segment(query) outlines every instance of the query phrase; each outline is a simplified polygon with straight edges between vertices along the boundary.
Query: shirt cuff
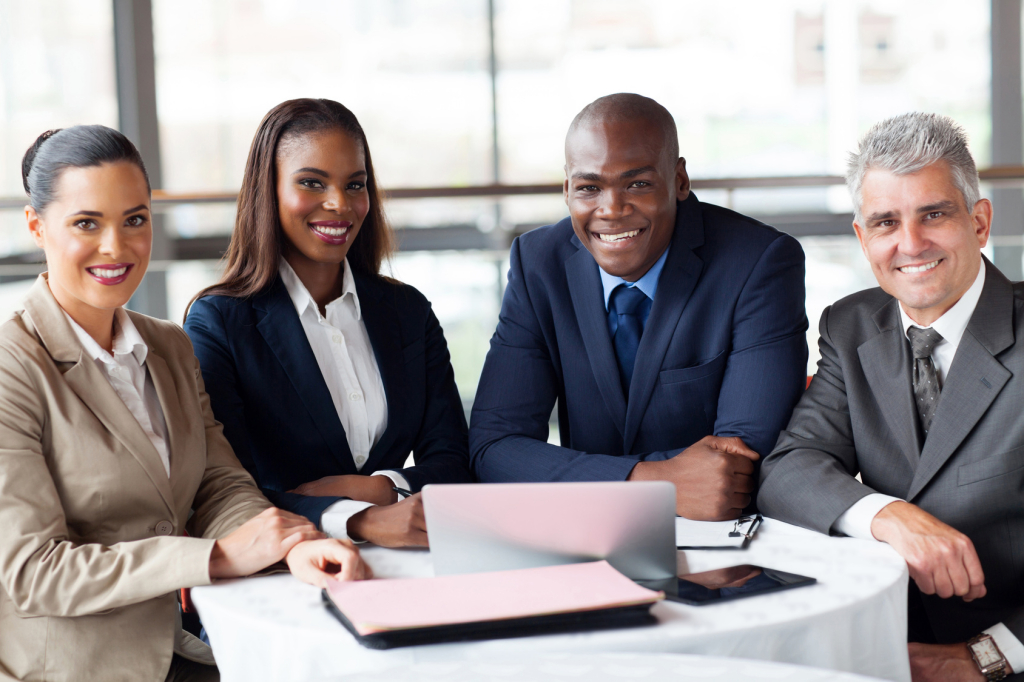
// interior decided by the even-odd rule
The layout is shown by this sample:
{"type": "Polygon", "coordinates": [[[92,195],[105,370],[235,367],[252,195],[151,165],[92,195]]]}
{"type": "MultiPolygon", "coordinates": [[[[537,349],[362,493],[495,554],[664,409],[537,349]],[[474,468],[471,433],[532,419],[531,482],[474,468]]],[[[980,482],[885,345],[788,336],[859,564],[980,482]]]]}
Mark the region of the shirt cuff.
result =
{"type": "Polygon", "coordinates": [[[990,635],[1012,669],[1015,674],[1024,671],[1024,645],[1003,623],[999,623],[983,631],[983,632],[990,635]]]}
{"type": "Polygon", "coordinates": [[[879,493],[872,493],[857,501],[834,522],[833,528],[837,531],[851,537],[868,540],[876,540],[871,531],[871,524],[875,516],[886,506],[900,499],[879,493]]]}
{"type": "Polygon", "coordinates": [[[410,490],[409,483],[403,475],[397,471],[391,470],[383,470],[374,472],[372,475],[386,476],[391,479],[395,487],[401,488],[405,490],[410,490]]]}
{"type": "Polygon", "coordinates": [[[371,503],[348,499],[344,499],[330,505],[321,515],[321,530],[331,538],[352,540],[354,542],[363,542],[353,540],[348,536],[347,527],[349,519],[356,514],[371,506],[376,506],[371,503]]]}

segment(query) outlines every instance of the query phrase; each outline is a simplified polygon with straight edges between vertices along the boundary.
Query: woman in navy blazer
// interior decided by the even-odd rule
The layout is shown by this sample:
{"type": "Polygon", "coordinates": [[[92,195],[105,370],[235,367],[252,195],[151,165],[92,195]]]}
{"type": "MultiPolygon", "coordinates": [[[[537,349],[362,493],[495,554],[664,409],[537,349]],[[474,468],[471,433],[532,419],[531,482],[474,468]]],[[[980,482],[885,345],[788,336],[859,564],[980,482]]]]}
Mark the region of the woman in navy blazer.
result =
{"type": "Polygon", "coordinates": [[[382,262],[392,250],[393,237],[385,220],[364,132],[351,111],[331,100],[300,99],[282,103],[269,112],[258,129],[247,161],[225,273],[218,284],[199,293],[186,316],[185,329],[192,339],[215,415],[237,455],[271,501],[284,509],[305,515],[330,534],[390,546],[428,544],[419,491],[427,483],[470,481],[466,423],[442,330],[425,297],[414,288],[378,274],[382,262]],[[403,467],[411,451],[416,465],[403,467]]]}

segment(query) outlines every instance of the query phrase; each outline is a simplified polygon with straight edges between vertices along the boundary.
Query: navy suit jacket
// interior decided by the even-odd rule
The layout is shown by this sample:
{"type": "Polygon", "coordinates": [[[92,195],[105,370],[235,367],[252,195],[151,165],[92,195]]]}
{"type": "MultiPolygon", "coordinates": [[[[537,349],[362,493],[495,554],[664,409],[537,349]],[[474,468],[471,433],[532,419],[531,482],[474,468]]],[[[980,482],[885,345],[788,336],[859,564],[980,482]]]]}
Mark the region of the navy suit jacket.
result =
{"type": "Polygon", "coordinates": [[[340,419],[291,299],[279,276],[268,289],[248,299],[219,296],[206,296],[193,304],[184,327],[192,340],[215,415],[241,463],[250,471],[267,497],[281,508],[301,514],[318,524],[323,510],[341,498],[305,496],[286,492],[300,485],[326,476],[375,472],[384,469],[400,470],[414,492],[430,482],[469,482],[467,428],[443,332],[426,298],[413,287],[376,276],[354,273],[361,312],[381,375],[388,404],[388,426],[361,471],[357,471],[340,419]],[[402,468],[411,450],[416,466],[402,468]]]}
{"type": "Polygon", "coordinates": [[[707,435],[737,436],[763,457],[770,452],[805,386],[807,357],[803,251],[795,239],[759,222],[719,207],[702,203],[692,194],[679,204],[672,241],[640,343],[628,398],[622,389],[608,326],[598,265],[573,232],[570,219],[523,234],[512,244],[508,280],[499,320],[482,373],[471,418],[470,449],[473,471],[481,481],[572,481],[625,480],[637,462],[668,459],[707,435]],[[560,447],[547,443],[549,418],[557,399],[560,447]]]}

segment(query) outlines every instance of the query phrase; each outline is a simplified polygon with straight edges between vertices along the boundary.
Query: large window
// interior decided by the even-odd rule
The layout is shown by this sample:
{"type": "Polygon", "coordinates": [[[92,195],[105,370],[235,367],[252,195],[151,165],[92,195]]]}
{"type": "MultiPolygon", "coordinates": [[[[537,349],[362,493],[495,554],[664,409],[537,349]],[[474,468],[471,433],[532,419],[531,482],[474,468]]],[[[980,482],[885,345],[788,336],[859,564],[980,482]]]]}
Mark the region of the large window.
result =
{"type": "MultiPolygon", "coordinates": [[[[83,123],[94,123],[116,126],[118,121],[113,48],[111,0],[0,0],[0,197],[24,197],[21,174],[21,159],[27,148],[45,130],[83,123]]],[[[31,251],[33,247],[21,210],[0,211],[0,257],[31,251]]]]}
{"type": "Polygon", "coordinates": [[[285,0],[154,0],[154,18],[158,105],[166,190],[232,190],[238,188],[251,139],[262,116],[277,103],[296,97],[326,97],[350,107],[364,125],[382,183],[388,186],[480,184],[491,181],[490,83],[489,79],[486,5],[479,0],[376,0],[372,2],[292,2],[285,0]]]}
{"type": "MultiPolygon", "coordinates": [[[[564,133],[577,111],[598,96],[619,91],[641,92],[667,105],[678,123],[681,149],[693,178],[840,174],[847,154],[868,127],[887,116],[918,109],[949,114],[966,126],[979,167],[990,165],[989,0],[730,0],[493,0],[496,75],[492,99],[488,0],[386,0],[315,3],[292,0],[153,0],[157,103],[165,191],[233,192],[239,185],[252,136],[263,114],[282,100],[298,97],[327,97],[348,105],[364,124],[381,183],[388,188],[561,183],[564,133]]],[[[567,211],[558,194],[500,198],[440,198],[389,200],[386,209],[395,226],[405,231],[405,250],[393,260],[391,273],[421,289],[432,301],[447,335],[463,399],[470,401],[496,319],[507,262],[507,245],[513,234],[563,218],[567,211]],[[414,252],[413,243],[447,249],[414,252]]],[[[0,0],[0,196],[21,196],[20,156],[41,130],[78,123],[117,124],[111,0],[0,0]]],[[[817,321],[823,308],[840,297],[875,283],[852,234],[824,226],[847,222],[850,204],[843,187],[699,189],[700,199],[729,206],[789,230],[799,223],[805,250],[812,367],[816,356],[817,321]]],[[[234,222],[232,203],[175,205],[165,220],[171,239],[226,238],[234,222]]],[[[219,274],[215,260],[166,262],[169,316],[177,321],[190,297],[219,274]]],[[[20,209],[0,210],[0,258],[33,250],[20,209]]],[[[26,283],[0,284],[0,313],[15,308],[26,283]]]]}
{"type": "MultiPolygon", "coordinates": [[[[891,2],[855,2],[851,0],[736,0],[719,4],[700,0],[500,0],[497,13],[498,93],[502,177],[509,182],[562,181],[562,138],[572,118],[585,104],[602,95],[622,91],[646,94],[668,107],[677,121],[681,150],[692,176],[700,178],[840,174],[847,154],[870,125],[888,116],[920,108],[955,116],[968,130],[979,165],[989,164],[989,31],[987,2],[942,0],[891,2]]],[[[736,209],[760,213],[797,210],[847,210],[843,193],[813,188],[796,190],[750,190],[735,193],[736,209]]],[[[701,197],[721,200],[720,192],[701,197]]]]}

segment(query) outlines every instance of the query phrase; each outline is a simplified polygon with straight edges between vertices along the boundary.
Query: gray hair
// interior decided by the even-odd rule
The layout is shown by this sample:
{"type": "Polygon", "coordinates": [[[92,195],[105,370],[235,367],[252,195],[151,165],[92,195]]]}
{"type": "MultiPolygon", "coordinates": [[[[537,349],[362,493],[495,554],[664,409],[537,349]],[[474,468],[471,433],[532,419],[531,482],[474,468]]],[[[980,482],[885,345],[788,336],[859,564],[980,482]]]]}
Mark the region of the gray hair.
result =
{"type": "Polygon", "coordinates": [[[966,134],[961,126],[948,117],[931,113],[913,112],[887,119],[873,126],[860,142],[858,151],[850,154],[847,166],[846,181],[854,206],[856,220],[862,221],[862,183],[867,170],[880,169],[899,175],[913,174],[936,162],[945,161],[951,170],[953,184],[961,193],[968,211],[972,211],[976,203],[980,200],[979,179],[974,160],[969,151],[966,134]]]}

